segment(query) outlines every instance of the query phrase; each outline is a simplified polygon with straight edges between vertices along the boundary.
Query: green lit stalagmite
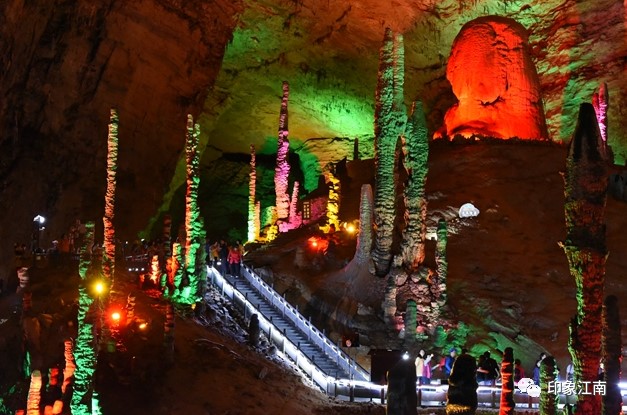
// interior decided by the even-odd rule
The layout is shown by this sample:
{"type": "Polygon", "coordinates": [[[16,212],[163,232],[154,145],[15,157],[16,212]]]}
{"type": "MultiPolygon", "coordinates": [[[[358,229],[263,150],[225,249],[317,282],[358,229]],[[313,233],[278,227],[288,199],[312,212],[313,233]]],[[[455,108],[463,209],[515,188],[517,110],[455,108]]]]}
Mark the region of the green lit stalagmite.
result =
{"type": "Polygon", "coordinates": [[[383,44],[380,51],[378,81],[376,93],[375,118],[375,177],[374,218],[376,232],[372,254],[376,275],[385,276],[389,270],[392,256],[391,252],[395,217],[395,171],[397,143],[405,127],[406,117],[406,112],[403,100],[404,58],[402,35],[393,35],[391,29],[386,29],[383,44]]]}
{"type": "Polygon", "coordinates": [[[98,310],[90,310],[94,301],[88,292],[91,287],[87,287],[87,273],[91,263],[91,249],[94,239],[94,222],[87,222],[85,226],[86,232],[83,244],[80,251],[79,272],[80,277],[77,328],[78,334],[74,351],[74,359],[76,363],[76,369],[74,373],[74,384],[70,406],[73,415],[87,415],[98,409],[92,406],[97,404],[97,400],[87,399],[85,395],[94,394],[94,374],[96,366],[96,355],[94,333],[94,324],[86,319],[88,313],[97,313],[98,310]]]}
{"type": "Polygon", "coordinates": [[[539,404],[540,414],[545,415],[556,415],[558,411],[559,396],[555,392],[555,387],[549,389],[549,385],[555,385],[555,382],[558,381],[558,372],[555,360],[553,357],[549,356],[542,360],[540,368],[540,382],[541,392],[539,404]]]}

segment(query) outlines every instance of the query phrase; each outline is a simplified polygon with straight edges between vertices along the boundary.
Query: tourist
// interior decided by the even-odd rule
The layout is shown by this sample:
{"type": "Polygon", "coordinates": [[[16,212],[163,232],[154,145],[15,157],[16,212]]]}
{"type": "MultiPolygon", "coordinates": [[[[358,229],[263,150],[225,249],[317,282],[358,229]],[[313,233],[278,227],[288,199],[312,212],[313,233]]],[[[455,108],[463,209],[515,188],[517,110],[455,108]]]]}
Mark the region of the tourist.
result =
{"type": "Polygon", "coordinates": [[[540,385],[540,366],[542,362],[542,359],[538,359],[535,363],[533,370],[533,376],[532,378],[534,382],[536,385],[540,385]]]}
{"type": "Polygon", "coordinates": [[[241,256],[240,251],[237,245],[234,245],[230,250],[228,256],[228,261],[230,269],[230,273],[237,278],[240,276],[240,270],[241,256]]]}
{"type": "Polygon", "coordinates": [[[433,357],[433,354],[426,355],[425,351],[421,349],[418,356],[415,361],[416,369],[416,373],[419,380],[419,384],[424,385],[430,384],[431,374],[431,369],[430,362],[433,357]]]}
{"type": "Polygon", "coordinates": [[[455,348],[451,348],[448,355],[445,360],[444,368],[444,372],[446,379],[447,377],[447,380],[451,373],[456,357],[456,350],[455,348]]]}
{"type": "Polygon", "coordinates": [[[220,272],[222,276],[226,276],[229,270],[228,261],[229,250],[228,246],[224,240],[220,240],[219,256],[220,268],[220,272]]]}
{"type": "MultiPolygon", "coordinates": [[[[478,369],[477,367],[477,372],[482,374],[483,385],[494,386],[497,378],[501,375],[496,360],[492,358],[490,352],[486,350],[480,359],[480,363],[478,369]]],[[[480,378],[478,375],[478,380],[480,378]]]]}
{"type": "Polygon", "coordinates": [[[571,360],[567,366],[566,369],[566,381],[574,382],[574,366],[572,360],[571,360]]]}

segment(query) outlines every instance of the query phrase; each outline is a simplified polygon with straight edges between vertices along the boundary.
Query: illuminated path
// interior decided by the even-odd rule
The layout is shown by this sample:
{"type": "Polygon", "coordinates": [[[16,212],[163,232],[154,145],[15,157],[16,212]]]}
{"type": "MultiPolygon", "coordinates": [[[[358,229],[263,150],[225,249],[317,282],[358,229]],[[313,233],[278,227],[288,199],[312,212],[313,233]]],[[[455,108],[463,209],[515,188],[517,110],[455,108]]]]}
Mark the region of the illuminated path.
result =
{"type": "MultiPolygon", "coordinates": [[[[244,313],[246,320],[253,314],[258,314],[261,329],[282,354],[291,360],[317,385],[329,395],[353,401],[370,401],[385,402],[386,387],[369,381],[370,375],[322,333],[248,267],[242,265],[241,278],[223,278],[215,268],[208,268],[208,279],[224,296],[228,298],[244,313]]],[[[442,406],[442,402],[446,401],[447,385],[437,385],[417,386],[418,406],[442,406]]],[[[500,386],[494,387],[480,386],[477,390],[479,406],[497,408],[500,401],[500,386]]],[[[517,392],[514,397],[517,408],[538,408],[538,398],[532,398],[526,394],[517,392]]],[[[560,403],[575,403],[575,396],[560,396],[560,403]]],[[[620,384],[624,402],[627,395],[627,384],[620,384]]]]}

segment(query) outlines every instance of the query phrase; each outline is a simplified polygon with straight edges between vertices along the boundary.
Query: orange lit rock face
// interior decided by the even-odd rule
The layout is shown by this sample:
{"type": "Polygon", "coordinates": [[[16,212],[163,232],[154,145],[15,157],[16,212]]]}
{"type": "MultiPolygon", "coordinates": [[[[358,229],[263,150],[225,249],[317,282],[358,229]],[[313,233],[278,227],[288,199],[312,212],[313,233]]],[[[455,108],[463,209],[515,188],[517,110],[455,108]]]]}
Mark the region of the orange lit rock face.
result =
{"type": "Polygon", "coordinates": [[[458,100],[456,104],[447,111],[442,129],[436,133],[436,137],[461,135],[465,137],[476,135],[507,139],[515,137],[526,139],[539,140],[548,138],[538,79],[534,65],[528,52],[527,33],[523,26],[511,19],[494,16],[489,16],[476,19],[464,25],[453,44],[447,68],[447,77],[458,100]]]}

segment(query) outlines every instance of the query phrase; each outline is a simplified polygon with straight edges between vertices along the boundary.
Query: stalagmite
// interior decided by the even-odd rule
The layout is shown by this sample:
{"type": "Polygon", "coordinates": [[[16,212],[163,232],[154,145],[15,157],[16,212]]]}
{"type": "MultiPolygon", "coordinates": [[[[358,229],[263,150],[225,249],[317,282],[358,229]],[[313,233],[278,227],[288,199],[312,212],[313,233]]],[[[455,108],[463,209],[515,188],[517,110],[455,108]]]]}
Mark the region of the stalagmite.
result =
{"type": "Polygon", "coordinates": [[[41,391],[42,381],[41,372],[38,370],[34,370],[31,375],[30,385],[28,394],[27,401],[26,415],[40,415],[40,411],[41,391]]]}
{"type": "MultiPolygon", "coordinates": [[[[567,234],[565,241],[560,244],[566,254],[571,274],[575,279],[577,291],[577,314],[571,321],[570,327],[569,348],[574,368],[574,377],[576,382],[592,382],[597,380],[601,350],[601,341],[603,290],[607,253],[605,235],[604,215],[608,184],[608,175],[603,148],[604,144],[601,138],[593,106],[589,104],[581,104],[578,122],[569,147],[565,176],[565,214],[567,234]]],[[[579,395],[575,414],[580,415],[601,413],[601,395],[579,395]]]]}
{"type": "Polygon", "coordinates": [[[155,286],[156,286],[160,283],[161,277],[161,272],[158,255],[153,255],[151,259],[151,266],[150,279],[154,285],[155,286]]]}
{"type": "Polygon", "coordinates": [[[180,296],[175,297],[176,301],[187,304],[193,304],[197,301],[198,297],[199,278],[196,271],[196,252],[200,247],[202,242],[199,236],[202,229],[199,218],[200,214],[197,200],[198,196],[198,189],[200,180],[199,171],[199,155],[197,151],[200,129],[199,125],[194,123],[192,116],[188,114],[187,124],[186,149],[187,177],[186,203],[185,226],[186,235],[185,248],[185,274],[189,282],[187,287],[179,292],[180,296]]]}
{"type": "Polygon", "coordinates": [[[405,210],[404,220],[406,224],[401,245],[403,265],[408,272],[416,271],[423,263],[425,258],[425,250],[427,203],[425,190],[428,168],[428,132],[422,103],[418,101],[414,103],[402,141],[404,157],[403,162],[408,175],[408,182],[404,190],[405,210]]]}
{"type": "Polygon", "coordinates": [[[416,340],[416,331],[417,327],[416,312],[416,302],[413,300],[408,300],[406,306],[405,321],[405,344],[409,349],[413,346],[416,340]]]}
{"type": "Polygon", "coordinates": [[[115,256],[115,229],[113,224],[116,187],[116,179],[118,148],[118,117],[116,109],[111,109],[110,114],[110,118],[108,140],[107,167],[107,183],[105,199],[105,213],[103,218],[104,228],[103,260],[102,263],[104,277],[111,282],[110,285],[113,285],[114,278],[115,256]]]}
{"type": "Polygon", "coordinates": [[[391,324],[395,323],[395,317],[397,309],[396,300],[397,291],[396,278],[395,274],[389,274],[387,277],[386,285],[382,307],[386,324],[391,324]]]}
{"type": "Polygon", "coordinates": [[[331,172],[327,172],[325,175],[325,180],[328,186],[328,191],[327,210],[326,214],[327,218],[327,230],[330,230],[332,226],[335,230],[339,230],[339,226],[340,224],[339,219],[340,197],[340,180],[331,172]]]}
{"type": "Polygon", "coordinates": [[[478,385],[476,379],[476,363],[474,358],[467,354],[461,354],[454,362],[452,371],[448,381],[449,386],[447,392],[446,415],[474,415],[478,405],[477,390],[478,385]]]}
{"type": "Polygon", "coordinates": [[[250,162],[249,185],[248,214],[248,235],[247,233],[248,242],[252,242],[257,240],[259,236],[259,228],[256,227],[257,223],[255,215],[256,201],[256,161],[255,146],[251,144],[250,146],[251,158],[250,162]]]}
{"type": "Polygon", "coordinates": [[[282,85],[283,94],[282,99],[280,113],[276,164],[274,181],[275,185],[277,220],[287,220],[289,215],[289,197],[288,190],[290,167],[288,159],[289,155],[288,124],[288,108],[289,86],[288,82],[284,81],[282,85]]]}
{"type": "Polygon", "coordinates": [[[436,310],[434,310],[434,317],[437,319],[441,310],[446,304],[447,299],[446,286],[446,282],[448,271],[447,250],[448,230],[447,223],[444,219],[439,219],[436,233],[437,237],[435,258],[436,262],[436,270],[435,277],[432,281],[431,286],[431,292],[433,296],[433,300],[436,304],[436,310]]]}
{"type": "Polygon", "coordinates": [[[299,188],[299,182],[295,180],[293,187],[292,196],[290,201],[289,226],[290,229],[295,229],[299,227],[301,223],[301,219],[298,213],[299,188]]]}
{"type": "Polygon", "coordinates": [[[73,355],[73,346],[71,340],[64,340],[64,349],[65,367],[63,373],[62,393],[65,394],[67,389],[71,382],[75,372],[76,366],[73,355]]]}
{"type": "Polygon", "coordinates": [[[374,218],[376,231],[372,255],[376,275],[385,276],[389,270],[392,256],[391,250],[393,237],[395,210],[395,181],[396,147],[398,140],[405,128],[406,112],[403,101],[404,56],[402,36],[398,35],[394,36],[390,29],[386,29],[383,44],[380,51],[378,79],[376,94],[375,119],[375,177],[374,218]]]}
{"type": "Polygon", "coordinates": [[[540,381],[541,393],[539,403],[540,414],[545,415],[556,415],[558,411],[559,395],[555,393],[555,386],[550,391],[549,385],[555,385],[556,381],[558,381],[558,372],[554,358],[549,356],[542,360],[540,368],[540,381]]]}
{"type": "Polygon", "coordinates": [[[603,415],[617,415],[621,414],[622,400],[621,392],[619,386],[621,375],[622,346],[621,337],[621,322],[619,313],[618,298],[612,295],[606,297],[603,310],[603,340],[602,345],[603,359],[605,366],[605,372],[606,392],[603,398],[602,405],[603,415]]]}
{"type": "Polygon", "coordinates": [[[170,215],[166,214],[163,220],[163,234],[164,256],[165,258],[169,258],[171,255],[171,233],[172,219],[170,215]]]}
{"type": "Polygon", "coordinates": [[[134,310],[135,312],[136,297],[134,293],[129,293],[128,298],[127,296],[126,315],[126,320],[127,324],[129,324],[133,322],[135,317],[134,310]]]}
{"type": "Polygon", "coordinates": [[[355,260],[361,264],[367,264],[370,259],[370,254],[372,247],[373,217],[373,198],[372,189],[369,184],[364,184],[361,188],[360,215],[359,232],[357,239],[357,245],[355,255],[355,260]]]}
{"type": "Polygon", "coordinates": [[[387,397],[387,415],[417,415],[416,376],[416,367],[413,359],[400,359],[389,371],[387,375],[388,382],[387,397]]]}
{"type": "Polygon", "coordinates": [[[600,84],[599,91],[593,94],[592,102],[597,120],[602,140],[606,143],[607,141],[607,114],[609,102],[609,94],[607,88],[607,84],[604,82],[600,84]]]}
{"type": "Polygon", "coordinates": [[[256,233],[255,236],[255,240],[257,240],[260,238],[261,222],[261,208],[260,201],[256,201],[254,208],[254,224],[256,233]]]}
{"type": "Polygon", "coordinates": [[[501,375],[502,379],[500,403],[499,408],[499,415],[515,415],[514,389],[514,367],[513,350],[511,347],[507,347],[504,351],[503,359],[501,365],[501,375]]]}
{"type": "Polygon", "coordinates": [[[172,273],[172,285],[174,288],[174,295],[179,295],[183,287],[182,286],[184,272],[183,263],[184,259],[183,258],[182,248],[180,243],[174,243],[172,249],[172,261],[171,265],[172,273]]]}
{"type": "MultiPolygon", "coordinates": [[[[75,368],[73,392],[70,407],[73,414],[82,414],[86,415],[92,413],[84,398],[92,390],[97,356],[95,348],[94,331],[94,324],[86,319],[94,300],[89,294],[87,285],[87,273],[92,261],[90,249],[94,240],[94,223],[89,221],[85,225],[86,233],[81,247],[78,273],[81,281],[79,285],[79,303],[77,321],[77,328],[78,334],[72,360],[67,355],[69,346],[71,351],[72,342],[66,340],[66,369],[64,373],[63,392],[65,392],[67,379],[72,373],[68,371],[68,362],[71,362],[69,366],[72,372],[75,368]],[[78,365],[73,366],[74,360],[78,365]]],[[[103,312],[99,309],[98,313],[103,312]]]]}

